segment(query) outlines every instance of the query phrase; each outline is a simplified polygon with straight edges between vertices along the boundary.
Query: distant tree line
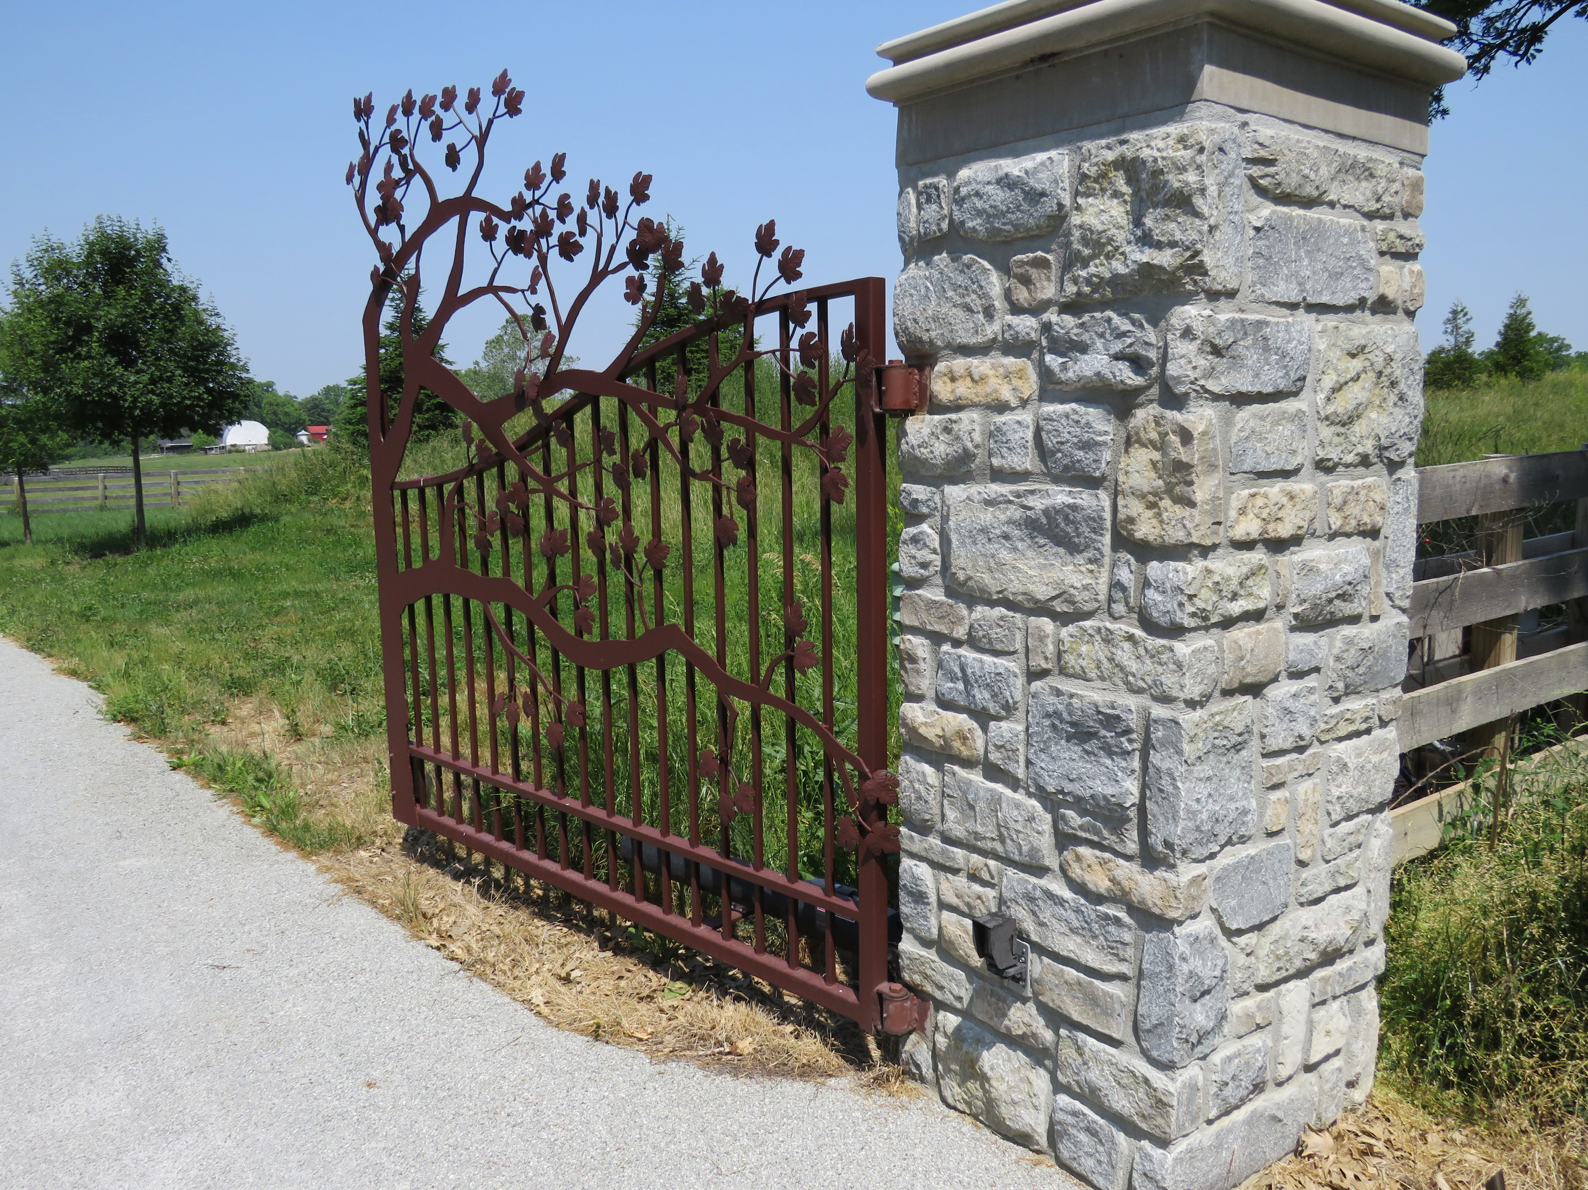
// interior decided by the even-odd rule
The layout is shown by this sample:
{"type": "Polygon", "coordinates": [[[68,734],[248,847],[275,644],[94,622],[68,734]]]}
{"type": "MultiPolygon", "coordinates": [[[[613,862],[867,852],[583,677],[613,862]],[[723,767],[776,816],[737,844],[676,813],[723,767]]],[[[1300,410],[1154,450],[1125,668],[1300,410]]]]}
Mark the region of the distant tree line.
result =
{"type": "Polygon", "coordinates": [[[1472,387],[1492,378],[1539,379],[1551,372],[1573,369],[1588,370],[1588,352],[1575,350],[1563,337],[1538,331],[1526,296],[1519,293],[1512,300],[1493,347],[1476,351],[1470,310],[1460,301],[1454,302],[1443,323],[1445,341],[1428,353],[1425,364],[1425,384],[1434,390],[1472,387]]]}

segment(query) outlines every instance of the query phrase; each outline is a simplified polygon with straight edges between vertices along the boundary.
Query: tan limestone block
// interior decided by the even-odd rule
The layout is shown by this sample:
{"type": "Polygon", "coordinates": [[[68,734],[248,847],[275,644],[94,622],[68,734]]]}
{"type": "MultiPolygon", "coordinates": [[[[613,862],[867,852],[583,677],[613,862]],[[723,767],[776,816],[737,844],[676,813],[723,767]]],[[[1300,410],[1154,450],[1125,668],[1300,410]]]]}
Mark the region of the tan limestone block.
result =
{"type": "Polygon", "coordinates": [[[1410,314],[1414,313],[1424,305],[1426,294],[1426,280],[1424,270],[1420,264],[1413,263],[1405,267],[1402,291],[1402,308],[1404,312],[1410,314]]]}
{"type": "Polygon", "coordinates": [[[900,726],[907,740],[916,745],[970,762],[980,762],[985,741],[981,729],[968,717],[957,713],[941,711],[923,704],[906,704],[900,711],[900,726]]]}
{"type": "Polygon", "coordinates": [[[1425,175],[1419,171],[1409,171],[1403,175],[1403,191],[1402,210],[1405,217],[1416,218],[1423,213],[1425,201],[1425,175]]]}
{"type": "Polygon", "coordinates": [[[1373,477],[1367,479],[1335,482],[1329,485],[1327,493],[1328,522],[1330,534],[1378,533],[1386,520],[1388,501],[1388,488],[1383,479],[1373,477]]]}
{"type": "Polygon", "coordinates": [[[1236,492],[1232,497],[1229,530],[1230,540],[1236,542],[1291,539],[1305,536],[1311,530],[1316,514],[1317,498],[1315,489],[1305,484],[1282,484],[1236,492]]]}
{"type": "Polygon", "coordinates": [[[936,365],[932,375],[931,394],[934,401],[947,407],[1014,407],[1024,404],[1036,391],[1036,373],[1030,361],[1003,357],[947,360],[936,365]]]}
{"type": "Polygon", "coordinates": [[[1084,847],[1072,847],[1066,851],[1061,861],[1063,872],[1073,881],[1099,897],[1121,900],[1171,921],[1182,921],[1198,912],[1207,900],[1207,878],[1204,873],[1182,876],[1159,872],[1150,872],[1119,858],[1084,847]]]}
{"type": "Polygon", "coordinates": [[[1320,838],[1320,788],[1317,782],[1309,781],[1297,788],[1295,793],[1296,807],[1296,847],[1295,852],[1298,863],[1303,865],[1310,864],[1316,855],[1320,838]]]}
{"type": "Polygon", "coordinates": [[[1032,253],[1013,257],[1010,264],[1007,292],[1012,306],[1024,309],[1036,309],[1051,303],[1054,299],[1056,274],[1055,261],[1047,253],[1032,253]]]}
{"type": "Polygon", "coordinates": [[[1222,689],[1231,690],[1244,685],[1265,684],[1275,679],[1283,666],[1285,641],[1284,630],[1278,623],[1266,623],[1227,632],[1223,638],[1223,668],[1222,689]]]}
{"type": "Polygon", "coordinates": [[[1127,537],[1145,544],[1216,544],[1221,490],[1221,470],[1214,418],[1209,412],[1179,413],[1154,408],[1138,411],[1131,419],[1119,468],[1117,488],[1118,526],[1127,537]]]}
{"type": "Polygon", "coordinates": [[[1289,798],[1287,793],[1281,791],[1270,796],[1265,817],[1265,832],[1272,834],[1284,830],[1288,822],[1289,814],[1289,798]]]}
{"type": "Polygon", "coordinates": [[[1377,281],[1372,303],[1376,309],[1393,311],[1399,309],[1402,299],[1402,272],[1399,266],[1394,264],[1380,264],[1377,270],[1377,281]]]}

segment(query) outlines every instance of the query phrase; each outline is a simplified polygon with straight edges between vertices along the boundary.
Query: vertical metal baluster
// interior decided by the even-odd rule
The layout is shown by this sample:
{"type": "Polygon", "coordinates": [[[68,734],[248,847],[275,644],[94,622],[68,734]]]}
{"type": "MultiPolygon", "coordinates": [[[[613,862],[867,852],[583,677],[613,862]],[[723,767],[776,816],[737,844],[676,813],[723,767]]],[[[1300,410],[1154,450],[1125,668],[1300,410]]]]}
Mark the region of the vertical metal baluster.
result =
{"type": "MultiPolygon", "coordinates": [[[[691,455],[690,444],[681,432],[679,436],[680,466],[680,496],[684,633],[694,641],[693,525],[691,497],[691,455]]],[[[685,717],[689,839],[691,845],[699,846],[699,793],[696,682],[694,664],[686,659],[684,663],[686,713],[685,717]]],[[[703,922],[698,861],[689,862],[691,902],[691,923],[698,927],[703,922]]],[[[677,375],[683,383],[675,386],[675,394],[681,386],[687,400],[687,364],[684,349],[680,348],[676,361],[677,375]]]]}
{"type": "MultiPolygon", "coordinates": [[[[564,419],[568,437],[566,452],[568,474],[567,491],[571,498],[568,508],[570,543],[570,582],[577,582],[583,576],[578,496],[577,424],[574,415],[564,419]]],[[[577,729],[580,791],[580,805],[585,808],[590,807],[589,752],[589,703],[587,691],[587,671],[581,664],[573,667],[578,700],[585,713],[585,724],[577,729]]],[[[581,816],[578,820],[585,878],[594,879],[594,852],[591,823],[581,816]]],[[[575,625],[572,631],[582,639],[587,635],[575,625]]],[[[576,612],[580,601],[575,594],[574,600],[576,612]]]]}
{"type": "MultiPolygon", "coordinates": [[[[602,694],[602,750],[604,766],[603,784],[606,814],[609,822],[615,818],[615,783],[613,733],[613,708],[611,670],[607,668],[600,671],[602,694]]],[[[600,397],[592,399],[590,411],[594,493],[596,506],[600,507],[605,497],[605,451],[603,447],[600,397]]],[[[596,565],[599,639],[603,642],[610,640],[607,573],[607,561],[604,551],[598,546],[592,546],[596,565]]],[[[618,860],[615,836],[611,828],[603,831],[609,888],[615,891],[619,885],[618,860]]],[[[601,532],[604,528],[598,518],[595,531],[601,532]]]]}
{"type": "MultiPolygon", "coordinates": [[[[433,597],[425,595],[426,654],[428,667],[430,732],[432,750],[440,752],[440,722],[437,683],[437,663],[434,634],[434,618],[433,597]]],[[[430,559],[429,534],[429,514],[426,486],[418,488],[420,520],[420,553],[427,563],[430,559]]],[[[437,797],[441,797],[442,783],[442,774],[439,766],[433,766],[437,797]]]]}
{"type": "MultiPolygon", "coordinates": [[[[794,454],[792,445],[785,440],[780,449],[780,476],[783,592],[785,617],[795,598],[794,454]]],[[[791,883],[801,880],[799,837],[799,795],[796,753],[796,722],[785,713],[784,720],[786,823],[786,874],[791,883]]],[[[790,321],[786,310],[779,312],[780,427],[786,434],[793,430],[790,337],[790,321]]],[[[787,910],[786,927],[788,939],[787,965],[792,969],[800,966],[799,949],[798,905],[791,897],[787,910]]],[[[796,676],[792,658],[783,661],[784,697],[788,703],[795,703],[797,692],[796,676]]],[[[785,651],[789,634],[785,627],[785,651]]]]}
{"type": "MultiPolygon", "coordinates": [[[[748,454],[747,475],[756,497],[745,511],[748,585],[748,660],[750,681],[760,682],[762,674],[760,638],[759,543],[759,493],[756,485],[758,440],[754,430],[747,428],[745,441],[748,454]]],[[[764,866],[764,773],[761,706],[754,702],[749,708],[753,795],[752,822],[753,832],[752,863],[758,873],[764,866]]],[[[758,883],[753,886],[754,946],[758,954],[765,951],[763,886],[758,883]]],[[[747,419],[755,421],[755,363],[753,359],[743,367],[744,409],[747,419]]]]}
{"type": "MultiPolygon", "coordinates": [[[[657,699],[658,777],[659,800],[658,827],[663,836],[672,834],[670,740],[670,731],[666,650],[658,652],[655,661],[657,699]]],[[[649,480],[652,541],[664,542],[662,517],[660,468],[661,452],[659,439],[651,438],[648,443],[649,455],[649,480]]],[[[663,851],[659,855],[660,865],[659,888],[663,913],[673,913],[673,892],[671,874],[671,853],[663,851]]],[[[665,583],[663,569],[657,566],[653,571],[653,625],[660,627],[665,621],[665,583]]],[[[647,383],[652,392],[658,391],[655,364],[647,368],[647,383]]]]}
{"type": "MultiPolygon", "coordinates": [[[[424,729],[419,668],[419,650],[415,607],[411,603],[405,608],[409,640],[409,688],[412,707],[409,739],[422,743],[424,729]]],[[[405,571],[413,569],[413,558],[410,502],[407,488],[401,490],[402,524],[402,546],[405,571]]],[[[439,805],[431,805],[426,796],[426,785],[420,768],[421,779],[415,792],[416,802],[433,810],[439,809],[439,805]]]]}
{"type": "MultiPolygon", "coordinates": [[[[820,489],[822,667],[823,721],[831,733],[835,728],[833,671],[832,526],[831,502],[824,487],[820,489]]],[[[824,754],[823,776],[824,849],[825,889],[830,896],[835,890],[834,768],[830,758],[824,754]]],[[[821,298],[817,310],[818,338],[821,349],[817,367],[818,391],[825,396],[829,379],[826,346],[828,339],[828,302],[821,298]]],[[[825,977],[829,985],[837,981],[835,948],[830,942],[825,948],[825,977]]],[[[820,444],[825,449],[831,436],[830,406],[822,412],[819,433],[820,444]]],[[[818,470],[823,478],[830,468],[823,462],[818,470]]]]}
{"type": "MultiPolygon", "coordinates": [[[[541,683],[538,672],[539,660],[539,646],[538,633],[533,621],[525,616],[525,655],[534,663],[524,677],[524,686],[529,699],[529,751],[531,759],[531,780],[536,790],[545,790],[542,756],[544,741],[541,716],[541,683]]],[[[521,586],[527,595],[533,592],[533,571],[532,562],[535,542],[530,515],[531,506],[526,490],[526,499],[520,511],[525,519],[521,550],[521,586]]],[[[546,857],[546,809],[538,800],[534,806],[536,854],[543,861],[546,857]]]]}
{"type": "MultiPolygon", "coordinates": [[[[552,685],[554,697],[547,721],[560,721],[563,692],[561,656],[554,646],[549,646],[552,665],[552,685]]],[[[565,760],[568,745],[565,737],[563,747],[558,749],[554,761],[555,777],[553,791],[560,797],[567,797],[565,760]]],[[[559,812],[557,818],[560,868],[568,868],[569,847],[566,814],[559,812]]],[[[542,473],[548,477],[552,475],[551,436],[549,427],[542,439],[542,473]]],[[[548,491],[544,497],[545,532],[549,534],[555,528],[555,510],[553,497],[548,491]]],[[[548,589],[557,586],[557,569],[555,555],[548,553],[545,560],[545,582],[548,589]]],[[[548,600],[547,609],[554,619],[559,617],[559,598],[553,594],[548,600]]]]}
{"type": "MultiPolygon", "coordinates": [[[[492,835],[501,839],[500,805],[501,791],[499,786],[485,785],[476,780],[471,782],[474,805],[475,825],[477,829],[485,830],[484,798],[489,797],[491,804],[492,835]]],[[[485,533],[489,507],[486,500],[485,474],[482,468],[474,474],[477,521],[480,532],[485,533]]],[[[515,692],[514,659],[510,650],[503,646],[504,692],[507,704],[511,705],[515,692]]],[[[490,576],[490,557],[488,548],[480,548],[479,553],[480,574],[490,576]]],[[[504,602],[502,608],[504,633],[511,642],[511,605],[504,602]]],[[[501,560],[501,573],[504,578],[508,575],[508,560],[504,551],[501,560]]],[[[509,717],[506,727],[509,742],[516,734],[516,729],[509,717]]],[[[459,544],[466,553],[468,544],[467,540],[459,544]]],[[[515,765],[510,755],[509,766],[515,765]]],[[[484,544],[490,544],[488,535],[484,544]]]]}
{"type": "MultiPolygon", "coordinates": [[[[499,461],[495,469],[498,509],[500,516],[499,529],[500,569],[502,578],[510,579],[512,574],[511,535],[508,528],[507,511],[512,506],[502,499],[507,489],[505,463],[499,461]]],[[[518,724],[510,724],[508,737],[510,770],[515,786],[522,781],[522,764],[518,724]]],[[[521,849],[524,843],[523,800],[515,789],[512,798],[512,809],[514,824],[514,845],[521,849]]],[[[515,701],[518,697],[517,664],[510,647],[507,654],[508,676],[508,698],[515,701]]],[[[509,646],[516,646],[516,632],[513,607],[504,603],[504,629],[509,646]]],[[[494,790],[497,820],[500,825],[500,808],[503,792],[500,788],[494,790]]],[[[497,838],[503,837],[498,824],[497,838]]]]}
{"type": "MultiPolygon", "coordinates": [[[[627,725],[629,742],[630,792],[629,817],[637,823],[643,820],[642,758],[639,720],[639,692],[637,666],[631,662],[626,666],[627,690],[627,725]]],[[[619,403],[619,447],[622,465],[630,470],[629,482],[621,492],[623,526],[633,525],[633,482],[629,408],[626,403],[619,403]]],[[[631,640],[636,639],[636,595],[643,597],[626,573],[623,579],[626,636],[631,640]]],[[[632,894],[642,902],[647,899],[642,856],[637,838],[631,865],[632,894]]],[[[635,572],[640,564],[637,555],[625,556],[624,567],[635,572]]]]}
{"type": "MultiPolygon", "coordinates": [[[[726,512],[721,483],[711,483],[713,518],[712,543],[715,649],[718,666],[726,673],[728,666],[725,573],[726,550],[717,528],[726,512]]],[[[719,850],[724,857],[731,856],[731,825],[735,790],[727,764],[733,756],[735,740],[729,737],[729,708],[726,696],[721,689],[714,686],[717,726],[717,748],[722,761],[718,782],[719,804],[719,850]]],[[[726,884],[722,887],[720,932],[726,941],[734,936],[729,889],[726,884]]],[[[719,441],[710,442],[711,473],[718,477],[722,477],[722,451],[719,441]]],[[[714,330],[708,337],[708,359],[713,370],[717,365],[717,336],[714,330]]],[[[720,406],[719,395],[714,392],[708,402],[713,407],[720,406]]]]}

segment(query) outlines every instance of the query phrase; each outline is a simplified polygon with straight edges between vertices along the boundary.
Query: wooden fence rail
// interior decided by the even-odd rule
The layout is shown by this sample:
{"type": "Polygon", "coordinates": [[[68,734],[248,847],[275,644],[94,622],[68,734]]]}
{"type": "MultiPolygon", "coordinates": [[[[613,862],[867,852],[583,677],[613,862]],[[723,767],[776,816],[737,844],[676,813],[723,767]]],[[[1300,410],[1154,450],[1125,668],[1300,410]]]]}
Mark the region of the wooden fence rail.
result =
{"type": "MultiPolygon", "coordinates": [[[[27,506],[33,511],[124,510],[135,506],[135,484],[130,474],[113,476],[101,471],[96,477],[75,474],[58,477],[41,476],[26,479],[27,506]]],[[[250,467],[148,471],[144,473],[144,503],[146,507],[178,507],[192,489],[234,482],[248,474],[250,467]]],[[[10,477],[13,501],[21,498],[21,483],[14,474],[10,477]]]]}

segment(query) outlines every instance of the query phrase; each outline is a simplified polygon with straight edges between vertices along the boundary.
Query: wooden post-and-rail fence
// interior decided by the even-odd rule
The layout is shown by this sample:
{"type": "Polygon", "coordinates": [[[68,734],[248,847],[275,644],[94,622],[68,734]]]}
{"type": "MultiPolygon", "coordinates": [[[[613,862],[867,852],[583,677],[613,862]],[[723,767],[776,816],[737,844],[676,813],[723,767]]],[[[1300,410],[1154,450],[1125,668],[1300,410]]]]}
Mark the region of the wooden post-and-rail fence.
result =
{"type": "MultiPolygon", "coordinates": [[[[129,468],[112,472],[100,471],[93,474],[59,474],[27,476],[25,480],[28,506],[31,512],[125,510],[134,508],[134,482],[129,468]]],[[[248,473],[249,467],[157,471],[144,470],[144,507],[179,507],[192,489],[235,481],[248,473]]],[[[20,501],[23,480],[13,474],[8,476],[13,501],[20,501]]]]}
{"type": "MultiPolygon", "coordinates": [[[[1578,451],[1495,457],[1419,470],[1419,525],[1476,516],[1476,549],[1418,560],[1409,615],[1414,648],[1397,726],[1402,754],[1441,744],[1445,753],[1472,761],[1495,757],[1506,768],[1517,714],[1561,700],[1563,719],[1574,725],[1583,721],[1588,687],[1588,444],[1578,451]],[[1528,539],[1523,536],[1527,510],[1544,504],[1574,503],[1574,526],[1562,532],[1528,539]],[[1565,606],[1563,622],[1546,628],[1524,627],[1524,616],[1555,605],[1565,606]]],[[[1395,809],[1397,861],[1437,847],[1445,822],[1465,811],[1473,795],[1462,785],[1395,809]]]]}

